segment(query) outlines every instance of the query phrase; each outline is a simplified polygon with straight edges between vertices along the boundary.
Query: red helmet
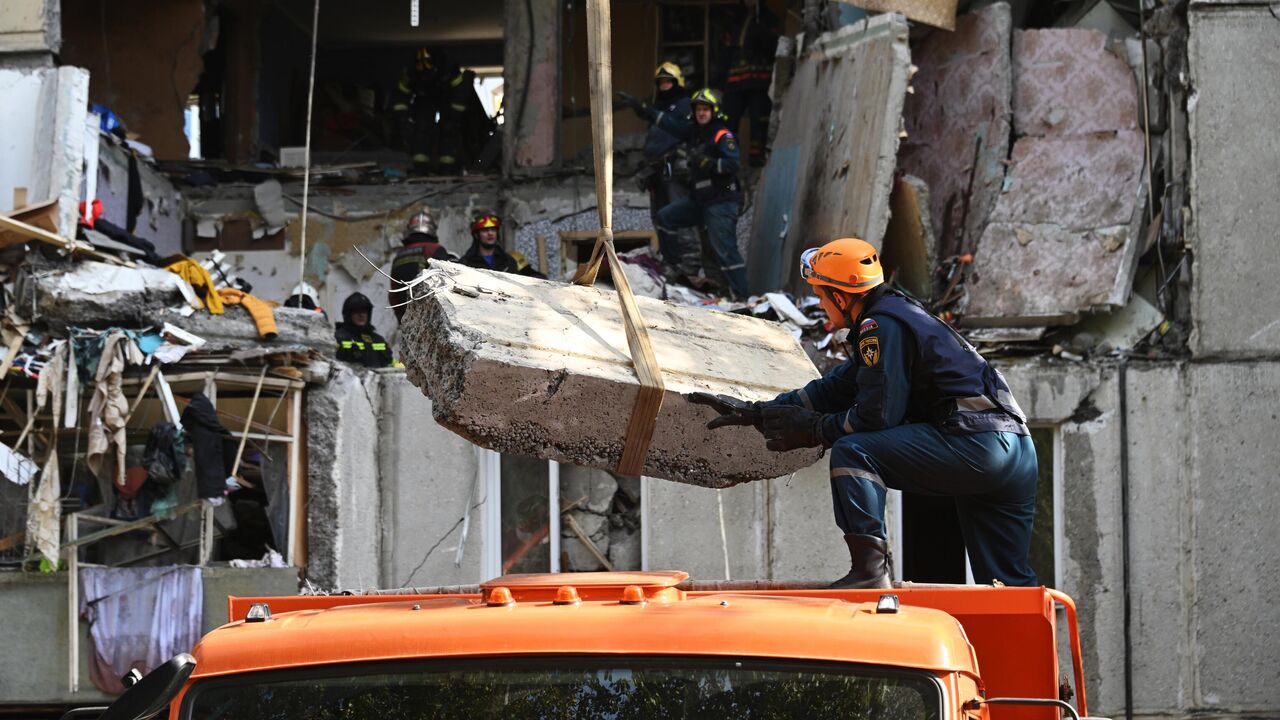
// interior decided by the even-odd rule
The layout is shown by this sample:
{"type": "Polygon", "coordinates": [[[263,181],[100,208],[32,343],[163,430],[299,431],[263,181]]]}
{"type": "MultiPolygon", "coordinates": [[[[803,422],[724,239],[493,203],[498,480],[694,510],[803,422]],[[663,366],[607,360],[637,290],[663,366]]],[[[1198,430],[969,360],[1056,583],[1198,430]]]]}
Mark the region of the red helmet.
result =
{"type": "Polygon", "coordinates": [[[499,217],[492,213],[483,213],[476,216],[471,225],[472,236],[476,236],[481,230],[488,229],[500,230],[501,226],[501,221],[499,217]]]}

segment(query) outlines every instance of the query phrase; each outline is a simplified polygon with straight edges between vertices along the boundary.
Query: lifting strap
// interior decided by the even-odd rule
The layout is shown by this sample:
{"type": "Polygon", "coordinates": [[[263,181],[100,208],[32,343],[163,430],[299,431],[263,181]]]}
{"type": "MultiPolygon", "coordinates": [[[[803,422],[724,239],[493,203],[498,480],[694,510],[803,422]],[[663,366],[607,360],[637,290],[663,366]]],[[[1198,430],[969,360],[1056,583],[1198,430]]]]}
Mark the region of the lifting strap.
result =
{"type": "Polygon", "coordinates": [[[587,0],[589,82],[597,204],[600,220],[600,228],[590,261],[574,278],[574,284],[589,286],[594,284],[602,260],[607,257],[619,299],[630,352],[640,386],[625,436],[623,449],[616,472],[625,476],[641,476],[663,398],[664,386],[660,370],[635,298],[616,254],[611,224],[612,206],[612,162],[613,140],[611,73],[610,0],[587,0]]]}

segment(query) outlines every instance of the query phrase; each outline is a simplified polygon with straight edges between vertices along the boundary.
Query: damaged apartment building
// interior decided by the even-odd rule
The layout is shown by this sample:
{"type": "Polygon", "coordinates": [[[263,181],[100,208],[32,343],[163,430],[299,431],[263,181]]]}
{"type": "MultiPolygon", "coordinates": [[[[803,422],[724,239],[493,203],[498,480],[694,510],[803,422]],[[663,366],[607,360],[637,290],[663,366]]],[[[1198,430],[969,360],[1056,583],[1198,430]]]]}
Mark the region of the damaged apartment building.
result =
{"type": "MultiPolygon", "coordinates": [[[[476,211],[501,217],[501,244],[552,280],[568,280],[589,257],[597,230],[585,16],[582,0],[352,3],[298,0],[8,0],[0,6],[0,382],[0,715],[50,715],[118,693],[123,668],[189,649],[202,632],[225,622],[225,596],[470,584],[508,572],[681,569],[700,579],[827,579],[847,570],[831,511],[825,459],[787,476],[713,489],[483,448],[444,428],[406,370],[357,368],[334,358],[334,325],[352,291],[373,299],[372,322],[402,358],[404,338],[387,299],[387,270],[413,214],[430,207],[447,250],[463,255],[476,211]],[[422,172],[395,127],[396,87],[422,47],[453,59],[479,103],[464,163],[422,172]],[[176,619],[161,639],[129,632],[139,617],[164,613],[176,619]],[[306,284],[320,309],[284,306],[306,284]]],[[[893,283],[921,300],[999,363],[1033,424],[1041,477],[1032,560],[1040,579],[1077,599],[1092,706],[1110,716],[1242,718],[1280,715],[1280,645],[1268,639],[1278,578],[1280,322],[1274,315],[1280,172],[1280,13],[1273,3],[1244,0],[766,0],[780,24],[766,164],[746,169],[738,234],[753,297],[736,301],[666,281],[645,194],[634,188],[645,124],[627,112],[614,113],[614,228],[623,271],[639,296],[780,322],[822,371],[845,359],[799,276],[799,252],[839,236],[861,236],[879,247],[893,283]]],[[[612,87],[646,97],[659,62],[678,62],[692,87],[707,83],[719,40],[741,8],[728,0],[613,0],[612,87]]],[[[895,576],[913,582],[966,582],[966,562],[951,506],[933,499],[890,494],[895,576]]]]}

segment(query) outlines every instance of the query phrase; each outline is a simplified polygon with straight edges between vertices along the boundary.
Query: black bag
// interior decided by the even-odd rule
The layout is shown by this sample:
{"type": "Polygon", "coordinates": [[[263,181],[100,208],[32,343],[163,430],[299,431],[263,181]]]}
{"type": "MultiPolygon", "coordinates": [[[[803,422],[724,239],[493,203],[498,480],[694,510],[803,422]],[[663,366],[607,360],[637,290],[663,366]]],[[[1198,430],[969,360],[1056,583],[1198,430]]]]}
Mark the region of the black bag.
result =
{"type": "Polygon", "coordinates": [[[148,480],[158,485],[167,487],[177,481],[182,475],[186,468],[185,442],[182,434],[174,424],[167,422],[159,422],[151,429],[143,457],[143,466],[147,472],[148,480]]]}

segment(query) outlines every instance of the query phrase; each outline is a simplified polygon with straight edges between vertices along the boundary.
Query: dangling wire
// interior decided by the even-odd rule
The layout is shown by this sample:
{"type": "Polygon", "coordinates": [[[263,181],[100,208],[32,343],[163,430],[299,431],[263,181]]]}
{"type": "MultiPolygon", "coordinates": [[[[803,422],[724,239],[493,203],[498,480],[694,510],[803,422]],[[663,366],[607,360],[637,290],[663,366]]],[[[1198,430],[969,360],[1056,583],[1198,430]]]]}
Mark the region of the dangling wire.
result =
{"type": "Polygon", "coordinates": [[[310,66],[304,148],[304,179],[302,201],[302,214],[300,232],[299,283],[306,283],[305,270],[307,254],[307,233],[311,154],[311,133],[316,65],[316,54],[320,5],[320,0],[315,0],[314,5],[310,66]]]}

